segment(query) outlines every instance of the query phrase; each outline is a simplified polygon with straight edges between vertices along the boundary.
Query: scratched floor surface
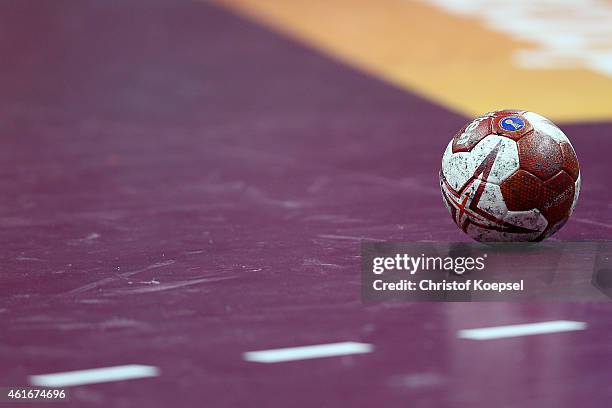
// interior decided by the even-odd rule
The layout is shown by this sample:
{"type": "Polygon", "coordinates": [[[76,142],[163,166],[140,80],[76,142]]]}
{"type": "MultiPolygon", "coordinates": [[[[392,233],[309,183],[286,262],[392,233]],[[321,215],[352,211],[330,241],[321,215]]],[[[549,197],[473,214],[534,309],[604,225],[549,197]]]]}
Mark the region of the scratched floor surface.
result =
{"type": "MultiPolygon", "coordinates": [[[[0,2],[1,52],[0,85],[0,386],[28,386],[34,375],[136,364],[155,368],[147,378],[74,386],[67,406],[167,406],[422,407],[604,407],[612,397],[612,308],[607,304],[361,304],[358,243],[363,240],[464,240],[443,207],[437,185],[438,164],[445,144],[466,119],[353,70],[216,7],[191,1],[122,2],[47,1],[0,2]],[[482,340],[458,337],[460,329],[561,320],[581,322],[580,330],[523,337],[482,340]],[[249,360],[243,352],[343,342],[357,351],[328,358],[267,363],[249,360]]],[[[612,233],[608,161],[612,123],[564,126],[574,143],[583,167],[583,192],[574,218],[554,239],[609,239],[612,233]]]]}

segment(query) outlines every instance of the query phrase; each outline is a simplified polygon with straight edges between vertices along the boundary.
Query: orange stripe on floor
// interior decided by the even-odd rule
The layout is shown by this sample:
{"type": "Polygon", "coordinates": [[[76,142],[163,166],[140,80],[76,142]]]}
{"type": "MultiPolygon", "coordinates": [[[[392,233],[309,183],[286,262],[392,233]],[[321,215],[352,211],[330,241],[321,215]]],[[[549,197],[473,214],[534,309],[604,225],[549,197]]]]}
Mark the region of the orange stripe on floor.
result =
{"type": "Polygon", "coordinates": [[[518,67],[511,57],[513,51],[534,48],[533,44],[515,39],[508,34],[490,30],[476,17],[452,14],[423,2],[406,0],[215,0],[231,9],[275,29],[350,65],[405,89],[415,92],[452,110],[471,116],[502,108],[516,108],[532,110],[559,121],[587,121],[612,119],[612,78],[590,70],[581,68],[561,69],[527,69],[518,67]]]}

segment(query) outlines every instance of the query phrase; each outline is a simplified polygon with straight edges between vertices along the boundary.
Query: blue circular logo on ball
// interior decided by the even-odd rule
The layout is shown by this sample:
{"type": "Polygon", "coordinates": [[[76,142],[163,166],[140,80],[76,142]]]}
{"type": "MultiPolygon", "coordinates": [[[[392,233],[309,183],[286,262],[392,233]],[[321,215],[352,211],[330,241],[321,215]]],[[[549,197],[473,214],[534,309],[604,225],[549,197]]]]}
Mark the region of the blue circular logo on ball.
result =
{"type": "Polygon", "coordinates": [[[523,119],[518,116],[509,116],[504,118],[499,121],[499,125],[503,130],[514,132],[519,131],[525,127],[525,123],[523,119]]]}

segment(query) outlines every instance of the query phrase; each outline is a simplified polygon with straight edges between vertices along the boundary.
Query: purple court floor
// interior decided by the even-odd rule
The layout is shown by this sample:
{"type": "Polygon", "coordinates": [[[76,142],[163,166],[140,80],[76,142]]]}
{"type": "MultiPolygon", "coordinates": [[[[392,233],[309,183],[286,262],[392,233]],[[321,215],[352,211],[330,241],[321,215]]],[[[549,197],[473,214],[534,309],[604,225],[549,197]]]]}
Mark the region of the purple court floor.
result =
{"type": "MultiPolygon", "coordinates": [[[[440,198],[437,176],[441,154],[451,135],[467,120],[406,91],[399,90],[213,6],[192,1],[102,2],[68,0],[45,2],[27,0],[0,3],[0,189],[0,387],[28,387],[35,375],[135,364],[155,367],[154,377],[71,386],[71,400],[57,406],[142,407],[373,407],[608,407],[612,398],[612,306],[607,303],[460,304],[362,303],[360,296],[359,245],[362,240],[466,240],[449,218],[440,198]],[[365,344],[359,353],[267,363],[250,360],[245,352],[343,342],[365,344]],[[581,329],[525,336],[479,339],[461,337],[462,330],[550,321],[581,322],[581,329]]],[[[571,138],[581,162],[583,182],[580,201],[572,219],[554,240],[608,240],[611,236],[610,158],[612,123],[560,124],[571,138]]]]}

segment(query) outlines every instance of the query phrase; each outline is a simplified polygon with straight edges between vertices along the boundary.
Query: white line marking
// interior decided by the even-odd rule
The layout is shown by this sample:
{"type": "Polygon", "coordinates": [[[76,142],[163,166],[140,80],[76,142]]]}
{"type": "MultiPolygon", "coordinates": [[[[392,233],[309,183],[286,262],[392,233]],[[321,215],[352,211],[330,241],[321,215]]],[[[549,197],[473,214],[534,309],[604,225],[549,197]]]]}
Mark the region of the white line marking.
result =
{"type": "Polygon", "coordinates": [[[337,235],[331,234],[322,234],[318,235],[319,238],[332,239],[342,240],[361,241],[377,241],[375,242],[382,241],[377,239],[368,237],[356,236],[337,235]]]}
{"type": "Polygon", "coordinates": [[[244,360],[253,362],[266,363],[273,363],[300,360],[339,356],[345,355],[371,353],[375,346],[366,343],[350,342],[334,343],[284,348],[256,351],[245,352],[243,355],[244,360]]]}
{"type": "Polygon", "coordinates": [[[490,327],[475,329],[460,330],[457,334],[459,338],[478,340],[485,340],[516,337],[552,333],[571,331],[584,330],[587,326],[585,322],[558,320],[560,321],[554,321],[524,324],[490,327]]]}
{"type": "Polygon", "coordinates": [[[89,369],[48,374],[37,375],[29,376],[30,385],[53,387],[62,387],[98,383],[159,376],[160,372],[157,367],[144,365],[123,365],[110,367],[89,369]]]}

